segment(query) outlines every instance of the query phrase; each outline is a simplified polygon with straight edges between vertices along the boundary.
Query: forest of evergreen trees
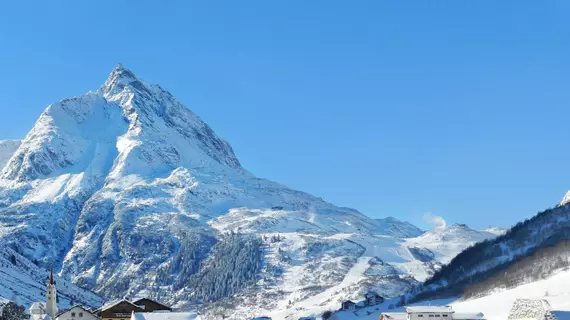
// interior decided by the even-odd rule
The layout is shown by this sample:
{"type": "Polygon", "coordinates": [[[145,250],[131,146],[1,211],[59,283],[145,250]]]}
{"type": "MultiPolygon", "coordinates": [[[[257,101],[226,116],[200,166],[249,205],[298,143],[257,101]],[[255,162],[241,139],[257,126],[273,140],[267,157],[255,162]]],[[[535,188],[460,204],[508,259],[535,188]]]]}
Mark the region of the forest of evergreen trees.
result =
{"type": "Polygon", "coordinates": [[[24,306],[20,306],[13,302],[9,302],[3,306],[3,308],[2,312],[0,316],[0,320],[25,320],[29,319],[29,315],[26,314],[24,306]]]}
{"type": "Polygon", "coordinates": [[[466,286],[464,290],[464,298],[471,298],[484,295],[491,290],[498,288],[510,288],[515,287],[521,284],[543,279],[551,275],[557,270],[570,266],[570,240],[562,240],[556,245],[538,250],[531,255],[520,259],[513,263],[505,270],[483,281],[466,286]]]}
{"type": "Polygon", "coordinates": [[[236,234],[231,234],[223,237],[214,245],[212,254],[205,260],[201,264],[198,272],[189,278],[186,286],[192,290],[197,298],[203,301],[211,302],[231,295],[247,285],[254,280],[261,269],[263,256],[263,243],[261,239],[253,237],[236,234]]]}

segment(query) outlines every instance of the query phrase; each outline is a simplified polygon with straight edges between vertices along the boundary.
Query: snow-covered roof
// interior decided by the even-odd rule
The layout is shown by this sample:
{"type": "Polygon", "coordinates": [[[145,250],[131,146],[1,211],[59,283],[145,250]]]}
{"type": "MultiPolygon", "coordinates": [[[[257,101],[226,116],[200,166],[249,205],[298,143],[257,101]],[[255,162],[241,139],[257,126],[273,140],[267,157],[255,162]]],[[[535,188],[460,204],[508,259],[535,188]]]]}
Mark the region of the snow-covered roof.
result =
{"type": "Polygon", "coordinates": [[[454,313],[453,316],[453,320],[481,320],[485,319],[485,317],[483,313],[479,312],[480,313],[454,313]]]}
{"type": "Polygon", "coordinates": [[[453,309],[449,306],[414,306],[410,307],[406,307],[405,309],[407,313],[445,313],[454,312],[453,309]]]}
{"type": "Polygon", "coordinates": [[[407,319],[407,313],[403,312],[389,312],[385,313],[382,313],[383,318],[387,320],[403,320],[407,319]]]}
{"type": "Polygon", "coordinates": [[[131,320],[201,320],[198,314],[191,312],[153,312],[151,313],[133,313],[131,320]]]}
{"type": "Polygon", "coordinates": [[[46,306],[44,302],[35,302],[30,306],[30,310],[45,310],[46,308],[46,306]]]}
{"type": "Polygon", "coordinates": [[[99,309],[97,309],[102,311],[113,307],[118,304],[124,302],[128,303],[142,309],[141,307],[125,299],[115,299],[117,300],[113,300],[106,303],[99,309]]]}

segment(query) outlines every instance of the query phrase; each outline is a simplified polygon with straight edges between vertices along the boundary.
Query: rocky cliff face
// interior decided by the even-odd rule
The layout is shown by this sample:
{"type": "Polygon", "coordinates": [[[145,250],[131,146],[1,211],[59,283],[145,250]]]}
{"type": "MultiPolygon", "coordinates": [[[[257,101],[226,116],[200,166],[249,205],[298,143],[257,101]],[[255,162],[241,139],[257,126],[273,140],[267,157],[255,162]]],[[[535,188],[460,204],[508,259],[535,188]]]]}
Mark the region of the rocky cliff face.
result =
{"type": "MultiPolygon", "coordinates": [[[[84,95],[63,100],[48,107],[3,167],[0,180],[0,240],[19,253],[43,266],[57,265],[61,275],[80,285],[107,296],[146,294],[179,306],[206,305],[214,318],[229,308],[236,319],[244,319],[240,314],[276,312],[278,317],[292,316],[313,309],[335,308],[339,299],[359,296],[369,288],[387,296],[395,296],[432,273],[438,264],[437,246],[423,251],[424,244],[403,239],[418,236],[422,232],[412,225],[393,218],[373,220],[352,209],[337,207],[316,197],[255,176],[242,168],[230,145],[214,133],[212,129],[161,87],[147,84],[120,64],[112,72],[102,88],[84,95]],[[433,256],[427,262],[424,254],[433,256]]],[[[469,245],[464,240],[445,252],[446,256],[469,245]]]]}

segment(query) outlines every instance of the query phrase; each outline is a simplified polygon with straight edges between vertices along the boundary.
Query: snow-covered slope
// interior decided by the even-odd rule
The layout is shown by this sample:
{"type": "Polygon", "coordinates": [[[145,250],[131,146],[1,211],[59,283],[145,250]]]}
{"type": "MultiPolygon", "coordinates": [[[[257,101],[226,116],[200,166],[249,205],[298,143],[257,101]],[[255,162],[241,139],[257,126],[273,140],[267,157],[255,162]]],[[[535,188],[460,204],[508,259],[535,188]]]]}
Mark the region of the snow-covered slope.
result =
{"type": "MultiPolygon", "coordinates": [[[[502,320],[507,319],[513,305],[517,299],[546,300],[550,306],[552,311],[559,320],[570,320],[570,271],[561,269],[546,279],[518,286],[514,288],[506,290],[498,290],[482,298],[463,300],[459,298],[454,298],[424,301],[415,305],[423,305],[440,306],[451,305],[456,313],[477,313],[482,312],[487,320],[502,320]]],[[[381,306],[362,309],[355,313],[351,312],[337,312],[334,319],[339,320],[377,320],[382,312],[403,312],[402,308],[388,309],[389,305],[397,302],[393,300],[385,302],[381,306]]]]}
{"type": "Polygon", "coordinates": [[[392,217],[388,217],[383,219],[376,219],[376,220],[380,227],[379,232],[383,234],[391,235],[400,238],[406,238],[417,237],[425,232],[414,225],[408,222],[399,220],[399,219],[392,217]]]}
{"type": "MultiPolygon", "coordinates": [[[[49,273],[44,269],[38,267],[14,251],[8,248],[2,248],[0,251],[0,297],[12,300],[19,304],[27,306],[36,301],[45,301],[45,294],[47,279],[49,273]]],[[[73,305],[79,303],[88,306],[98,306],[103,302],[102,298],[87,290],[78,287],[66,280],[56,276],[56,282],[58,291],[59,303],[60,308],[68,308],[73,305]]]]}
{"type": "Polygon", "coordinates": [[[212,129],[161,87],[148,84],[119,64],[101,88],[81,96],[65,99],[48,107],[3,168],[0,178],[0,241],[29,259],[36,259],[41,266],[57,266],[61,275],[80,285],[107,296],[146,294],[181,307],[204,306],[214,320],[232,307],[232,319],[272,312],[279,317],[289,317],[311,308],[332,308],[344,297],[358,297],[371,288],[386,296],[396,296],[432,273],[443,261],[475,241],[472,234],[419,241],[404,238],[419,236],[420,232],[414,225],[392,218],[373,220],[353,209],[337,207],[319,198],[255,176],[242,168],[230,145],[214,133],[212,129]],[[441,250],[430,241],[455,242],[458,238],[460,243],[444,244],[441,250]]]}
{"type": "Polygon", "coordinates": [[[548,301],[553,312],[559,320],[565,320],[570,319],[570,281],[570,271],[561,270],[548,278],[506,290],[502,290],[482,298],[462,301],[460,300],[452,302],[454,309],[464,312],[474,312],[475,310],[485,313],[487,320],[495,320],[506,319],[516,299],[543,299],[548,301]]]}
{"type": "Polygon", "coordinates": [[[0,170],[4,167],[9,160],[16,151],[22,142],[19,140],[0,140],[0,170]]]}

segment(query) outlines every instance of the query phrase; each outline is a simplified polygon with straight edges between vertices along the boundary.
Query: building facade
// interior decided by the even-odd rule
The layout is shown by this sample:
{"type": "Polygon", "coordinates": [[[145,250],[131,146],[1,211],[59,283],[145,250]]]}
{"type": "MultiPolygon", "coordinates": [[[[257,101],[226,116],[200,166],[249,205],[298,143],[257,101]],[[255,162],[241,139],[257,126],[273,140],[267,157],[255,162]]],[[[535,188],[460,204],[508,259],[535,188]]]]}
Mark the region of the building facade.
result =
{"type": "Polygon", "coordinates": [[[77,305],[68,310],[58,314],[55,319],[58,320],[98,320],[99,318],[88,310],[81,306],[77,305]]]}
{"type": "Polygon", "coordinates": [[[413,307],[407,307],[405,308],[407,315],[407,320],[452,320],[453,314],[454,312],[452,308],[448,306],[417,306],[413,307]]]}

